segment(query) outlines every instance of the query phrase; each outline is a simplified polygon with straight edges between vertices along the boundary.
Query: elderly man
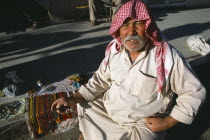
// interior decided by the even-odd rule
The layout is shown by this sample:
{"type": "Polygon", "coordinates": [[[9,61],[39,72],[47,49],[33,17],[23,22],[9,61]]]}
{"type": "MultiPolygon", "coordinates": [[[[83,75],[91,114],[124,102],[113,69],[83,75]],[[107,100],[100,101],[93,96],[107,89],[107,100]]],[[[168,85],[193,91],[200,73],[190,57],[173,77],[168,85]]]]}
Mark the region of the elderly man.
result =
{"type": "Polygon", "coordinates": [[[165,136],[165,131],[175,125],[179,122],[189,124],[192,122],[200,107],[205,99],[205,89],[199,81],[190,67],[184,60],[181,54],[174,48],[168,45],[163,36],[157,27],[146,5],[139,0],[134,0],[128,2],[121,7],[113,20],[110,30],[110,34],[115,38],[108,46],[106,50],[106,56],[98,69],[86,85],[82,86],[76,94],[69,98],[62,98],[54,102],[52,106],[52,110],[56,108],[59,113],[62,106],[71,106],[78,103],[78,107],[79,127],[85,139],[90,140],[121,140],[125,139],[134,140],[163,140],[165,136]],[[177,94],[176,105],[172,104],[173,94],[177,94]]]}

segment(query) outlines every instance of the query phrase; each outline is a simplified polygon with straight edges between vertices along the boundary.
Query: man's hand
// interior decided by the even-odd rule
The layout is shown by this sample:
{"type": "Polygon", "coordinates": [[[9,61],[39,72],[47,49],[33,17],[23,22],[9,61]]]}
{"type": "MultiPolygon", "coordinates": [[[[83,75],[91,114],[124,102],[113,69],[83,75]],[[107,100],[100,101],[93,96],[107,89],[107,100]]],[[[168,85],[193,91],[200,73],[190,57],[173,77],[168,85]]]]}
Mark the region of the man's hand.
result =
{"type": "Polygon", "coordinates": [[[68,111],[68,109],[72,106],[73,106],[78,103],[85,101],[85,100],[78,91],[76,94],[75,94],[71,97],[63,97],[56,100],[55,100],[51,106],[51,111],[55,111],[56,109],[57,113],[63,113],[67,111],[68,111]]]}
{"type": "Polygon", "coordinates": [[[72,101],[70,97],[63,97],[61,98],[60,98],[54,101],[51,107],[51,111],[57,111],[57,113],[63,113],[69,108],[75,104],[74,101],[72,101]]]}
{"type": "Polygon", "coordinates": [[[179,122],[170,116],[167,117],[152,117],[146,118],[146,125],[151,131],[155,132],[159,132],[164,131],[172,127],[178,123],[179,122]]]}

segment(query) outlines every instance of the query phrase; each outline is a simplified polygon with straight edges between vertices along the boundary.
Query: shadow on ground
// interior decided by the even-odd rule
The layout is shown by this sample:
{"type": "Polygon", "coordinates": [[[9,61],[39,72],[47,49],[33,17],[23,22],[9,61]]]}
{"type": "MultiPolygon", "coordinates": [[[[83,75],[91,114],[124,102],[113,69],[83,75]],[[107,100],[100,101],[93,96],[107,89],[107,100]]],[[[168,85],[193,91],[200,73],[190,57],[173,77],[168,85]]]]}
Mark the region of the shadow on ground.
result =
{"type": "MultiPolygon", "coordinates": [[[[192,23],[179,26],[178,26],[171,28],[166,29],[162,31],[165,35],[167,39],[167,41],[173,40],[179,38],[186,36],[190,36],[195,34],[199,34],[203,32],[204,31],[208,30],[210,26],[210,22],[200,23],[199,24],[199,20],[197,23],[192,23]]],[[[159,9],[151,9],[152,12],[154,17],[155,21],[163,21],[168,18],[168,14],[174,13],[172,14],[180,13],[180,12],[192,10],[193,9],[175,8],[170,8],[166,9],[162,8],[161,9],[157,8],[159,9]]],[[[189,17],[190,19],[190,14],[189,17]]],[[[194,10],[196,10],[195,8],[194,10]]],[[[186,18],[188,18],[187,16],[186,18]]]]}
{"type": "Polygon", "coordinates": [[[179,13],[183,11],[187,11],[201,9],[209,8],[208,6],[206,7],[191,8],[183,7],[173,7],[157,8],[151,8],[151,11],[153,16],[156,21],[162,21],[166,19],[169,13],[170,15],[171,13],[174,14],[179,13]]]}
{"type": "Polygon", "coordinates": [[[29,56],[38,55],[43,56],[39,59],[24,63],[1,69],[0,70],[0,78],[3,79],[7,72],[11,71],[16,70],[19,77],[27,83],[27,87],[33,87],[37,80],[41,80],[46,84],[47,84],[62,80],[66,77],[72,74],[79,73],[86,73],[96,71],[99,65],[104,57],[107,43],[102,44],[99,42],[105,42],[111,40],[111,36],[107,36],[97,37],[93,38],[77,39],[83,35],[91,32],[91,33],[100,31],[107,30],[108,26],[82,32],[59,32],[43,34],[24,34],[14,35],[9,38],[1,38],[0,41],[1,46],[0,49],[0,59],[0,63],[10,63],[10,61],[22,58],[29,56]],[[70,51],[63,52],[55,55],[51,55],[51,53],[65,49],[72,48],[70,47],[74,47],[74,49],[70,51]],[[100,44],[101,45],[92,45],[90,48],[76,49],[82,45],[100,44]],[[50,49],[48,47],[61,44],[57,47],[50,49]],[[16,56],[14,55],[24,54],[24,56],[16,56]],[[39,50],[47,48],[41,52],[39,50]],[[64,44],[59,43],[68,42],[64,44]],[[12,56],[12,58],[9,57],[12,56]]]}
{"type": "Polygon", "coordinates": [[[204,31],[208,30],[210,26],[210,22],[205,22],[207,23],[193,23],[180,26],[179,26],[172,28],[167,29],[162,32],[167,36],[167,41],[173,40],[179,38],[186,36],[190,36],[196,34],[202,33],[204,31]]]}
{"type": "Polygon", "coordinates": [[[37,80],[41,80],[46,84],[62,80],[66,77],[72,74],[79,73],[85,73],[97,70],[98,67],[102,60],[104,56],[105,46],[108,44],[103,44],[99,46],[94,46],[93,48],[87,49],[81,49],[67,52],[52,56],[33,61],[21,64],[7,68],[0,70],[1,76],[5,75],[8,71],[11,71],[16,70],[18,74],[18,76],[22,79],[27,83],[29,87],[35,84],[37,80]]]}
{"type": "MultiPolygon", "coordinates": [[[[102,27],[96,29],[80,32],[76,32],[66,31],[49,33],[35,34],[21,34],[15,35],[8,37],[4,37],[0,38],[0,58],[14,55],[26,53],[41,49],[43,49],[53,45],[56,45],[60,43],[65,43],[66,41],[70,41],[70,42],[65,45],[61,45],[55,49],[50,49],[50,51],[44,51],[41,53],[49,53],[53,51],[60,50],[66,48],[76,47],[81,45],[88,44],[96,43],[100,41],[106,41],[111,40],[111,37],[107,36],[91,38],[92,37],[75,41],[71,41],[80,37],[85,34],[90,33],[106,30],[109,28],[107,27],[102,27]]],[[[3,62],[11,60],[9,59],[7,60],[0,60],[0,63],[3,62]]],[[[34,53],[30,55],[38,54],[39,53],[34,53]]]]}

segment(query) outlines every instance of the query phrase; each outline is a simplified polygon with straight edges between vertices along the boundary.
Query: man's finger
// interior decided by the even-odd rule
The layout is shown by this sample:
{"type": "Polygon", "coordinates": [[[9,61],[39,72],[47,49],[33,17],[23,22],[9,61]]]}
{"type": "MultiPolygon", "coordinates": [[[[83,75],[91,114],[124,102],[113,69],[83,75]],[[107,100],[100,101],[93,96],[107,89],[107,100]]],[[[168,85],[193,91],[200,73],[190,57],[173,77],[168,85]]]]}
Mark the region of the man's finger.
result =
{"type": "Polygon", "coordinates": [[[56,108],[56,110],[60,109],[63,105],[59,103],[57,103],[56,108]]]}
{"type": "Polygon", "coordinates": [[[57,105],[57,100],[56,100],[52,103],[51,107],[51,111],[54,111],[55,109],[56,103],[57,105]]]}
{"type": "Polygon", "coordinates": [[[58,109],[55,111],[59,114],[63,113],[58,109]]]}
{"type": "Polygon", "coordinates": [[[62,105],[60,107],[56,109],[57,112],[62,114],[63,113],[67,113],[66,109],[67,111],[67,107],[66,107],[62,105]]]}

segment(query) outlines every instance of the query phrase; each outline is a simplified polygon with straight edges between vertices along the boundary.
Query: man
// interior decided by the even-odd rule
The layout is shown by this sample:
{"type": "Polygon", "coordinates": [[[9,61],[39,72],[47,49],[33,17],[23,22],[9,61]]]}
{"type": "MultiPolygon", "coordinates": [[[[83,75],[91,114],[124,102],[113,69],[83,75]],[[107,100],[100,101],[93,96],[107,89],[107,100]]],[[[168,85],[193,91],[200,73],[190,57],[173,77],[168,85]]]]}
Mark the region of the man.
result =
{"type": "Polygon", "coordinates": [[[113,15],[118,11],[124,1],[125,0],[88,0],[89,8],[90,23],[93,27],[94,26],[98,24],[97,21],[97,17],[96,15],[98,11],[98,6],[104,4],[104,3],[113,5],[113,10],[112,8],[113,12],[113,15]]]}
{"type": "Polygon", "coordinates": [[[150,13],[146,5],[139,0],[134,0],[128,2],[121,7],[115,16],[110,29],[110,34],[115,38],[108,46],[106,50],[106,56],[98,69],[88,83],[80,88],[79,91],[70,98],[62,98],[55,101],[52,106],[52,110],[56,108],[59,113],[62,106],[70,106],[78,103],[78,113],[80,130],[86,140],[98,140],[102,139],[113,140],[121,140],[125,139],[134,140],[163,140],[165,135],[165,131],[175,125],[179,122],[183,123],[190,124],[193,120],[205,98],[205,89],[196,77],[189,66],[178,52],[165,41],[163,36],[157,27],[155,22],[151,17],[150,13]],[[173,94],[179,94],[176,100],[176,104],[172,106],[173,94]]]}

